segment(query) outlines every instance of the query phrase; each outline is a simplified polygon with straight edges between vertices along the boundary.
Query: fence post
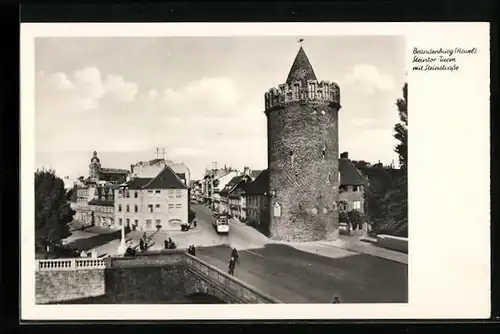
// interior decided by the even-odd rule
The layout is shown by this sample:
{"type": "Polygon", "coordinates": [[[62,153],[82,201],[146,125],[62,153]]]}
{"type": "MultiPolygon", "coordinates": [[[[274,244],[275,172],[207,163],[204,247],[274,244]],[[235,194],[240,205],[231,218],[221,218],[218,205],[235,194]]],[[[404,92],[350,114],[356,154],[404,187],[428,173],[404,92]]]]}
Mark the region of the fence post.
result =
{"type": "Polygon", "coordinates": [[[76,258],[72,258],[74,259],[71,259],[71,269],[75,270],[77,269],[76,258]]]}

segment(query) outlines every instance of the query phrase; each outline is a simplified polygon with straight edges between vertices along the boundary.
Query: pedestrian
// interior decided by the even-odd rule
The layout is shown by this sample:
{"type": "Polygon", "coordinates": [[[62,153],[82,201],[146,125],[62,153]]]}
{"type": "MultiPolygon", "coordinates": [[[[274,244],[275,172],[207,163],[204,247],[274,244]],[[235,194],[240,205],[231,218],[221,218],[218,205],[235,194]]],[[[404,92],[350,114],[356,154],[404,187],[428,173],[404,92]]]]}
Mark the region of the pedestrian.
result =
{"type": "Polygon", "coordinates": [[[164,242],[164,249],[169,249],[169,245],[168,240],[165,239],[164,242]]]}
{"type": "Polygon", "coordinates": [[[238,262],[239,258],[239,254],[237,249],[235,248],[234,247],[231,254],[231,258],[232,257],[236,260],[234,261],[240,263],[238,262]]]}
{"type": "Polygon", "coordinates": [[[332,302],[334,304],[339,304],[340,302],[339,297],[335,296],[332,302]]]}
{"type": "Polygon", "coordinates": [[[143,251],[145,250],[144,241],[143,239],[140,239],[139,246],[140,250],[143,251]]]}
{"type": "Polygon", "coordinates": [[[234,276],[234,272],[235,268],[236,260],[234,257],[231,257],[229,263],[229,272],[228,270],[229,275],[234,276]]]}
{"type": "Polygon", "coordinates": [[[196,256],[196,249],[194,245],[192,245],[192,255],[195,256],[196,256]]]}

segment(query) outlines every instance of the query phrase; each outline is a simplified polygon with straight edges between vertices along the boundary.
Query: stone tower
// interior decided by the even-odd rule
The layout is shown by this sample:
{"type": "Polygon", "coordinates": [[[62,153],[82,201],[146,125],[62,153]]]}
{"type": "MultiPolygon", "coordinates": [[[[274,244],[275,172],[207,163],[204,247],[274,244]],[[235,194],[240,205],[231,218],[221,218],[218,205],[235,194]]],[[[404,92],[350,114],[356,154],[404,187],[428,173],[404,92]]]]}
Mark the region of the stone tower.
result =
{"type": "Polygon", "coordinates": [[[268,142],[268,157],[270,201],[270,237],[275,240],[300,241],[331,240],[338,236],[338,211],[337,207],[339,179],[338,144],[338,112],[340,108],[340,87],[334,82],[318,81],[305,51],[300,47],[285,83],[269,90],[265,95],[265,111],[267,118],[268,142]]]}
{"type": "Polygon", "coordinates": [[[101,167],[100,160],[97,155],[97,153],[95,150],[89,166],[89,178],[94,181],[97,181],[99,178],[99,172],[101,167]]]}

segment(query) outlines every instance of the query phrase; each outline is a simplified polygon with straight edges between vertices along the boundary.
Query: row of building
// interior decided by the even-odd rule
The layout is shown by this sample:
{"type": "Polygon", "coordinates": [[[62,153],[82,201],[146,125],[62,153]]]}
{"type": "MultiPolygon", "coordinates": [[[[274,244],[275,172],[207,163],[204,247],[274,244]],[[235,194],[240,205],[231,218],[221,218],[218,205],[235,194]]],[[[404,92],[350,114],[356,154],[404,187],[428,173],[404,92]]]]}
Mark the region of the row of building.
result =
{"type": "MultiPolygon", "coordinates": [[[[210,205],[212,209],[220,213],[227,213],[239,220],[257,225],[268,224],[270,215],[270,201],[269,170],[252,170],[246,166],[242,172],[226,167],[221,169],[207,169],[203,179],[191,183],[191,200],[197,202],[204,202],[210,205]]],[[[339,201],[338,205],[339,211],[359,210],[362,214],[364,210],[364,189],[366,185],[366,177],[360,172],[349,158],[348,153],[344,152],[340,155],[339,164],[339,201]]]]}
{"type": "Polygon", "coordinates": [[[76,197],[72,205],[76,213],[74,219],[86,226],[98,226],[119,229],[124,225],[132,229],[144,231],[160,229],[178,229],[181,224],[189,222],[189,193],[190,173],[189,168],[184,164],[162,159],[156,159],[149,161],[142,161],[130,166],[130,170],[120,169],[103,168],[96,152],[94,152],[89,168],[89,177],[80,179],[75,185],[76,197]]]}

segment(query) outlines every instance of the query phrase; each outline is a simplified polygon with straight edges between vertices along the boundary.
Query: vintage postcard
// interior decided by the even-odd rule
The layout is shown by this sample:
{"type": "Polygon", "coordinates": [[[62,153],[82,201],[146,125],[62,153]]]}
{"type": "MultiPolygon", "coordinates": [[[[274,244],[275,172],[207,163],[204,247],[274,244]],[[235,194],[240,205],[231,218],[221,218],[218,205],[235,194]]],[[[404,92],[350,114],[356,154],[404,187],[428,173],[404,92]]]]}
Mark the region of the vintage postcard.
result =
{"type": "Polygon", "coordinates": [[[312,319],[488,318],[490,309],[489,198],[489,25],[485,23],[446,23],[120,24],[72,24],[21,24],[22,216],[22,315],[23,320],[55,320],[312,319]]]}

